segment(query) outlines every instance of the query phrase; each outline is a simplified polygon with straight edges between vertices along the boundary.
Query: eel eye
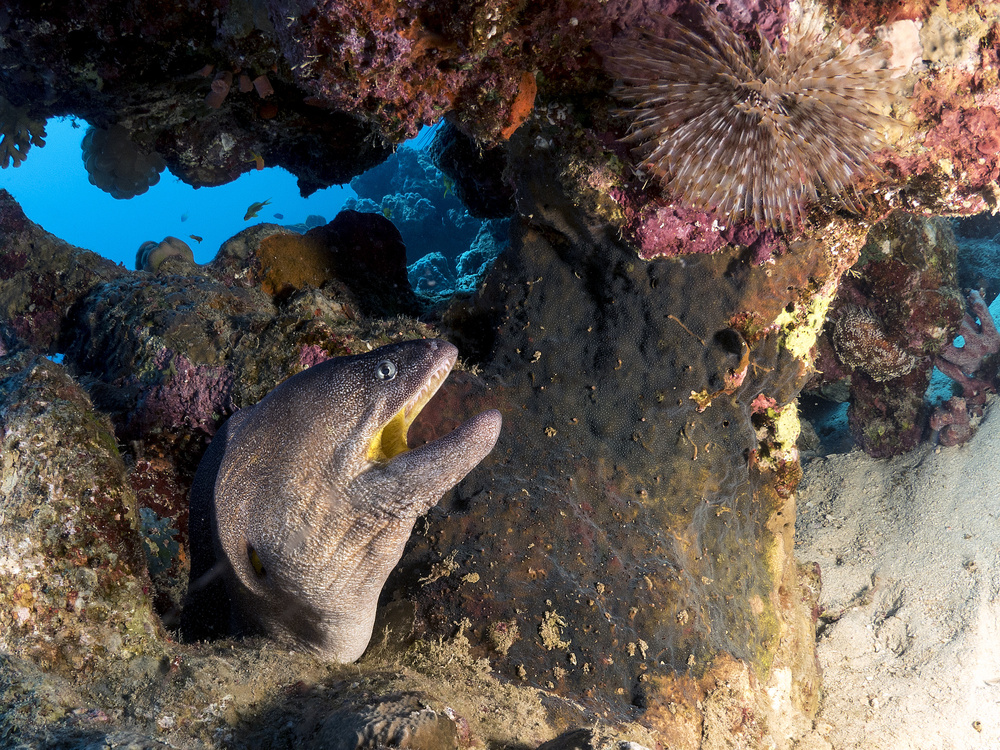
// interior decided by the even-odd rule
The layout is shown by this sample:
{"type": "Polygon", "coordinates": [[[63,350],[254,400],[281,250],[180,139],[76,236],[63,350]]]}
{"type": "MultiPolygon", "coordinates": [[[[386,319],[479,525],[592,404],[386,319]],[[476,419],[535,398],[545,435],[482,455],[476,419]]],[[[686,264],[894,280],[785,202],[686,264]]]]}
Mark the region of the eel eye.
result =
{"type": "Polygon", "coordinates": [[[263,578],[267,574],[260,559],[256,551],[252,546],[247,545],[249,560],[255,573],[259,578],[263,578]]]}
{"type": "Polygon", "coordinates": [[[397,373],[397,369],[393,362],[387,360],[383,360],[377,365],[376,375],[379,380],[388,381],[393,380],[397,373]]]}

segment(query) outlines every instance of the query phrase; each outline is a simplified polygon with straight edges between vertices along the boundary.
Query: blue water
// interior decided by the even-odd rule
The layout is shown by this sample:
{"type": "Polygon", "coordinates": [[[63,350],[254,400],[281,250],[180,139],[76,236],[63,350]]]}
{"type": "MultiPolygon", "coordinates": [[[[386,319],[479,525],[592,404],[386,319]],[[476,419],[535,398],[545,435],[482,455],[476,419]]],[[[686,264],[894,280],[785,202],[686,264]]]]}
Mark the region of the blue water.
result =
{"type": "Polygon", "coordinates": [[[8,190],[19,202],[29,219],[69,243],[93,251],[133,269],[137,248],[147,240],[159,241],[172,234],[190,245],[198,263],[210,262],[223,242],[250,225],[263,222],[286,224],[304,223],[307,216],[314,213],[331,221],[348,198],[357,196],[349,186],[335,186],[316,192],[307,199],[300,197],[295,176],[280,167],[253,170],[231,183],[217,187],[191,188],[165,169],[158,182],[148,192],[128,200],[118,200],[90,184],[81,156],[80,143],[88,127],[85,121],[61,118],[48,120],[45,147],[32,147],[22,166],[0,170],[0,187],[8,190]],[[244,215],[252,202],[271,200],[255,219],[244,221],[244,215]],[[283,219],[274,218],[275,213],[283,214],[283,219]],[[190,235],[203,238],[200,243],[190,235]]]}

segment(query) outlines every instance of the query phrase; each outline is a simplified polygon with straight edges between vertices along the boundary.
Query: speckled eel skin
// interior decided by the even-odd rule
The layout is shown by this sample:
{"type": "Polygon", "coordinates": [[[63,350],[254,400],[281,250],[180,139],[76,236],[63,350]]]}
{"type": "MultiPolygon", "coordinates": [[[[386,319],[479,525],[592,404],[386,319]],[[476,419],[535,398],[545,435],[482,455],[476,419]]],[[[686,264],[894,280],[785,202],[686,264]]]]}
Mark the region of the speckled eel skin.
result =
{"type": "Polygon", "coordinates": [[[400,558],[415,521],[493,450],[502,421],[496,410],[479,414],[441,438],[409,451],[405,436],[412,421],[450,373],[458,349],[442,340],[416,340],[381,347],[367,354],[331,359],[286,380],[256,405],[235,413],[214,438],[198,469],[191,495],[192,582],[181,624],[187,638],[213,634],[199,619],[216,617],[229,608],[229,632],[261,632],[308,648],[337,663],[359,659],[370,640],[380,590],[400,558]]]}

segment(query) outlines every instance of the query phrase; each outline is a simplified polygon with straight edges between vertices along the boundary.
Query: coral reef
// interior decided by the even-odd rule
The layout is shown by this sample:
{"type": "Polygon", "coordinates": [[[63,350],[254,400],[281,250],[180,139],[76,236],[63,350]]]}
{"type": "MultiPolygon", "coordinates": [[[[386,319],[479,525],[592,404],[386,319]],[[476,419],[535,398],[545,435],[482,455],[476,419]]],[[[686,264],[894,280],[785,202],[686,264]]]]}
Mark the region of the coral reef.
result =
{"type": "Polygon", "coordinates": [[[166,164],[160,154],[143,151],[132,141],[129,132],[123,127],[117,124],[107,129],[89,128],[82,142],[83,157],[90,183],[118,199],[128,199],[144,193],[153,185],[157,184],[166,164]]]}
{"type": "MultiPolygon", "coordinates": [[[[434,165],[431,153],[403,147],[380,166],[353,180],[351,184],[360,197],[345,202],[345,209],[385,216],[397,227],[405,245],[411,285],[420,296],[434,304],[444,303],[456,293],[472,292],[486,273],[492,261],[507,243],[507,222],[500,220],[481,220],[473,218],[457,196],[457,184],[434,165]]],[[[490,204],[480,201],[480,206],[491,205],[496,211],[505,205],[499,199],[490,204]]],[[[462,142],[454,135],[447,138],[447,143],[462,142]]]]}
{"type": "MultiPolygon", "coordinates": [[[[788,557],[790,501],[774,488],[795,475],[790,403],[806,373],[800,346],[820,328],[809,308],[811,279],[834,279],[843,268],[817,244],[797,245],[766,268],[739,262],[739,250],[643,263],[611,227],[597,227],[556,185],[552,166],[521,152],[520,161],[538,164],[519,201],[535,219],[517,221],[508,251],[465,313],[448,317],[468,356],[480,359],[489,382],[468,374],[441,387],[438,408],[410,432],[413,445],[446,431],[469,412],[500,407],[516,425],[474,483],[464,482],[418,530],[389,583],[389,602],[374,630],[392,644],[447,644],[460,638],[469,657],[454,664],[465,670],[487,656],[499,676],[534,686],[562,707],[562,696],[578,696],[619,726],[642,713],[653,728],[634,736],[646,746],[692,731],[722,737],[734,717],[751,711],[756,727],[769,721],[755,703],[750,678],[772,688],[788,675],[799,692],[778,694],[773,710],[803,719],[818,696],[810,654],[813,624],[788,557]],[[745,339],[729,322],[750,310],[779,323],[745,339]],[[774,401],[774,424],[755,426],[750,401],[763,392],[774,401]],[[730,303],[717,309],[699,302],[721,284],[730,303]],[[685,695],[679,727],[664,706],[678,691],[685,695]],[[540,526],[533,520],[559,511],[568,522],[540,526]],[[747,462],[752,450],[774,459],[747,462]],[[637,316],[655,323],[636,330],[637,316]],[[452,623],[468,620],[456,637],[452,623]]],[[[269,224],[246,230],[225,245],[215,261],[182,274],[128,274],[94,282],[77,305],[64,339],[67,365],[112,422],[148,488],[159,472],[166,496],[131,538],[158,571],[151,596],[170,623],[178,561],[169,550],[187,534],[184,517],[167,515],[176,482],[188,482],[208,436],[231,409],[255,403],[277,382],[312,362],[432,331],[404,318],[369,319],[351,311],[359,298],[376,317],[379,291],[349,288],[367,277],[379,281],[384,299],[398,299],[388,267],[403,271],[401,247],[387,247],[384,259],[355,249],[376,235],[372,226],[348,211],[357,233],[335,243],[350,260],[317,288],[309,281],[272,295],[265,292],[262,255],[274,238],[287,243],[310,239],[269,224]],[[356,271],[364,258],[370,276],[356,271]]],[[[180,738],[195,725],[213,732],[221,719],[199,719],[181,705],[207,705],[187,690],[219,700],[223,688],[168,675],[155,689],[132,682],[133,702],[148,707],[164,737],[180,738]]],[[[302,658],[280,652],[266,668],[275,685],[292,685],[303,678],[302,658]]],[[[168,659],[185,676],[213,652],[212,646],[168,644],[168,659]]],[[[558,726],[518,727],[515,738],[536,744],[566,728],[590,723],[578,707],[558,726]]],[[[261,665],[252,644],[222,651],[239,672],[261,665]]],[[[113,712],[115,703],[85,692],[76,704],[113,712]]],[[[468,719],[470,731],[494,739],[504,733],[468,719]]],[[[148,732],[148,726],[119,716],[113,727],[148,732]]],[[[32,711],[11,718],[53,731],[32,711]]],[[[458,716],[481,716],[467,701],[458,716]]],[[[360,660],[368,681],[375,661],[360,660]]],[[[364,215],[365,221],[388,225],[384,217],[364,215]]],[[[318,688],[327,699],[340,688],[318,688]]],[[[310,232],[331,233],[337,222],[310,232]]]]}
{"type": "Polygon", "coordinates": [[[850,185],[859,175],[878,171],[868,155],[881,145],[877,131],[886,120],[879,110],[889,101],[885,51],[879,47],[865,46],[865,39],[855,35],[843,40],[840,29],[825,31],[819,6],[807,5],[789,25],[784,53],[758,32],[759,52],[755,51],[707,5],[700,20],[704,34],[683,25],[673,29],[670,37],[645,36],[607,58],[610,71],[625,81],[616,94],[631,105],[632,124],[628,138],[645,169],[693,207],[715,211],[723,222],[751,220],[756,225],[788,230],[800,220],[807,204],[818,199],[817,185],[848,206],[854,206],[850,185]]]}
{"type": "Polygon", "coordinates": [[[454,263],[439,252],[430,252],[409,266],[408,275],[411,286],[419,296],[434,305],[448,303],[454,295],[471,293],[477,288],[489,271],[494,261],[509,242],[509,220],[488,220],[483,222],[469,249],[462,253],[454,263]]]}
{"type": "Polygon", "coordinates": [[[818,373],[809,387],[830,393],[839,379],[849,378],[850,387],[848,420],[851,433],[856,443],[873,456],[896,455],[910,450],[920,441],[926,425],[927,411],[924,399],[935,357],[952,341],[960,325],[963,307],[957,284],[957,245],[948,221],[895,211],[871,228],[857,264],[843,281],[830,313],[829,338],[819,346],[818,373]]]}
{"type": "Polygon", "coordinates": [[[24,161],[32,145],[44,147],[45,121],[35,120],[29,117],[26,107],[17,107],[0,95],[0,167],[5,169],[12,165],[16,168],[24,161]]]}
{"type": "MultiPolygon", "coordinates": [[[[709,215],[632,172],[602,57],[627,48],[639,29],[698,28],[691,2],[596,2],[296,2],[172,4],[102,0],[67,7],[13,0],[0,10],[0,94],[37,120],[70,113],[104,129],[117,122],[141,150],[160,155],[174,174],[194,185],[218,185],[262,164],[283,166],[298,175],[303,193],[348,180],[386,158],[404,136],[447,115],[457,137],[440,154],[439,194],[475,196],[475,218],[518,210],[506,242],[493,232],[466,255],[448,251],[428,263],[449,283],[488,264],[486,246],[508,246],[473,293],[440,312],[440,331],[414,320],[402,239],[382,210],[428,222],[420,189],[391,188],[401,198],[300,234],[265,224],[237,235],[204,267],[168,257],[154,274],[129,272],[45,234],[0,192],[0,366],[51,378],[52,389],[26,390],[4,377],[2,420],[76,402],[82,427],[56,446],[44,436],[3,452],[3,476],[37,464],[47,482],[17,484],[28,507],[48,512],[48,484],[73,490],[79,509],[55,506],[122,541],[117,561],[106,554],[111,542],[57,528],[51,592],[5,588],[3,613],[76,626],[66,587],[82,553],[124,581],[123,599],[105,628],[85,632],[113,645],[131,603],[121,660],[52,631],[9,630],[23,639],[5,658],[0,735],[29,746],[144,744],[202,747],[306,746],[344,726],[377,735],[420,700],[412,725],[433,724],[445,745],[533,747],[575,728],[593,727],[647,747],[787,747],[808,731],[819,694],[814,648],[816,571],[793,560],[798,425],[793,402],[815,363],[828,387],[850,390],[852,434],[876,455],[907,450],[928,426],[921,395],[934,359],[959,330],[964,310],[949,231],[933,213],[966,214],[996,205],[1000,148],[993,132],[1000,105],[1000,10],[989,4],[843,0],[844,24],[890,40],[914,96],[894,101],[885,150],[869,155],[884,177],[852,181],[841,195],[865,214],[849,221],[809,173],[794,175],[793,201],[811,201],[794,233],[714,224],[709,215]],[[491,458],[419,524],[387,589],[370,652],[348,671],[255,640],[177,644],[148,629],[150,602],[168,627],[187,575],[185,494],[207,441],[223,419],[306,367],[404,338],[452,337],[473,370],[454,374],[410,433],[414,443],[433,439],[469,413],[499,407],[512,427],[491,458]],[[888,344],[917,362],[908,373],[880,382],[838,359],[831,332],[851,306],[872,312],[888,344]],[[86,679],[52,673],[45,654],[85,660],[86,679]],[[32,357],[58,351],[66,367],[32,357]],[[90,488],[74,468],[99,475],[90,488]]],[[[759,85],[753,65],[791,66],[780,36],[790,5],[780,0],[719,5],[710,38],[765,51],[744,61],[764,100],[774,87],[759,85]]],[[[944,440],[965,429],[957,406],[944,440]]],[[[4,513],[2,534],[24,520],[4,513]]],[[[859,59],[874,61],[882,51],[864,46],[859,59]]]]}
{"type": "Polygon", "coordinates": [[[0,359],[0,425],[3,461],[0,470],[0,510],[4,520],[0,527],[0,644],[5,656],[26,657],[54,672],[85,674],[108,668],[106,663],[162,653],[164,634],[151,608],[143,549],[138,536],[139,514],[109,420],[94,410],[86,394],[61,366],[26,351],[0,359]]]}
{"type": "Polygon", "coordinates": [[[360,198],[345,201],[345,209],[382,214],[397,227],[406,245],[408,265],[431,252],[439,252],[453,263],[468,248],[483,223],[470,215],[452,188],[453,184],[435,165],[427,152],[407,147],[399,149],[384,163],[351,181],[351,186],[360,198]]]}
{"type": "Polygon", "coordinates": [[[835,323],[832,334],[833,345],[841,362],[854,370],[862,370],[878,383],[902,377],[914,369],[918,363],[918,359],[889,339],[880,320],[871,311],[849,304],[842,310],[835,323]]]}
{"type": "Polygon", "coordinates": [[[193,253],[189,245],[176,237],[168,236],[158,243],[151,241],[144,242],[137,251],[135,263],[136,270],[155,272],[167,258],[178,258],[194,264],[193,253]]]}

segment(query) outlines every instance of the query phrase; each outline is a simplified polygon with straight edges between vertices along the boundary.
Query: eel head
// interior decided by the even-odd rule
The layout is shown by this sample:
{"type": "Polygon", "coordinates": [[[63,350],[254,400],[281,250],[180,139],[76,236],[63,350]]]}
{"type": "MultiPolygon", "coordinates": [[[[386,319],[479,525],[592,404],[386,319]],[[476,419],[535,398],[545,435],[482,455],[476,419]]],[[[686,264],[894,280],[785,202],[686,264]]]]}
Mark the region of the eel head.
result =
{"type": "Polygon", "coordinates": [[[416,340],[385,346],[363,355],[331,359],[290,378],[268,394],[260,403],[233,416],[214,487],[215,553],[228,562],[227,587],[233,600],[236,630],[258,630],[291,639],[336,661],[353,661],[361,655],[370,639],[379,592],[400,558],[416,518],[427,511],[490,452],[499,436],[501,417],[495,409],[472,417],[449,434],[410,450],[406,439],[410,426],[447,377],[459,353],[453,345],[439,340],[416,340]]]}

